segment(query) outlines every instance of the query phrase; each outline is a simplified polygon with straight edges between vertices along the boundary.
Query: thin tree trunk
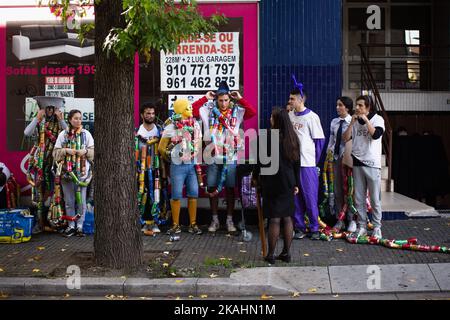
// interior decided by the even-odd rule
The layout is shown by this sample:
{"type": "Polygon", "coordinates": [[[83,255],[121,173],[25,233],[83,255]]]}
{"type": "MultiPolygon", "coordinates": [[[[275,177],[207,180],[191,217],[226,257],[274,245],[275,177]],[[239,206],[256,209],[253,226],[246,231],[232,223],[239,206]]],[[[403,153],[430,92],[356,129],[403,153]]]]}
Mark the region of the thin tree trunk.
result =
{"type": "Polygon", "coordinates": [[[117,269],[133,269],[143,262],[143,245],[140,230],[139,215],[137,205],[137,186],[135,178],[134,139],[133,135],[134,123],[133,117],[134,113],[134,67],[132,62],[128,61],[120,62],[111,52],[110,59],[103,50],[103,42],[112,27],[124,26],[124,20],[120,14],[122,10],[122,0],[102,0],[95,8],[96,19],[95,24],[96,37],[95,42],[95,61],[96,65],[95,84],[95,169],[95,207],[96,229],[94,240],[95,261],[97,265],[117,269]]]}

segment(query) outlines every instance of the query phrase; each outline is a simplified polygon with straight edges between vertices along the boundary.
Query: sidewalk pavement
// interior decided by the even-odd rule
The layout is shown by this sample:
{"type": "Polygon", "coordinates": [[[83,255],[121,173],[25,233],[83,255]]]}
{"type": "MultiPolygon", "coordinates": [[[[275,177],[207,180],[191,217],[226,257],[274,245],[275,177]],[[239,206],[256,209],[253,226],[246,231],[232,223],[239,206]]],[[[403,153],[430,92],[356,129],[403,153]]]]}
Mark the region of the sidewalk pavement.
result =
{"type": "Polygon", "coordinates": [[[354,294],[411,293],[447,293],[450,299],[450,263],[442,264],[421,264],[368,266],[364,265],[348,266],[313,267],[265,267],[243,270],[232,273],[229,278],[175,278],[169,279],[125,278],[81,278],[80,289],[68,289],[68,282],[73,285],[73,281],[64,278],[56,279],[22,278],[1,278],[0,285],[0,291],[3,295],[26,296],[94,296],[111,295],[129,297],[200,297],[204,295],[210,297],[217,297],[236,296],[243,297],[259,295],[274,296],[325,295],[354,294]],[[375,277],[374,270],[379,273],[379,281],[375,277]]]}
{"type": "MultiPolygon", "coordinates": [[[[30,242],[16,245],[0,245],[0,295],[33,295],[48,296],[68,294],[72,296],[100,296],[105,295],[158,297],[179,296],[256,296],[264,294],[273,296],[318,295],[431,292],[450,293],[450,254],[389,249],[381,246],[349,244],[345,240],[313,241],[309,239],[294,240],[291,250],[293,261],[289,264],[279,262],[271,267],[261,259],[261,247],[256,226],[249,226],[253,236],[252,241],[244,242],[239,235],[232,236],[221,230],[216,235],[206,234],[198,236],[182,232],[180,241],[168,242],[168,236],[161,234],[155,237],[144,237],[144,251],[148,253],[174,254],[169,266],[177,276],[157,279],[125,277],[88,277],[81,275],[81,289],[68,290],[65,276],[54,271],[65,270],[73,261],[75,255],[93,252],[93,236],[82,238],[64,238],[55,234],[42,234],[33,236],[30,242]],[[380,278],[375,278],[379,272],[380,278]]],[[[420,244],[437,245],[450,247],[450,219],[445,218],[384,221],[383,234],[386,238],[405,239],[416,236],[420,244]]],[[[281,250],[282,244],[280,239],[276,253],[281,250]]]]}

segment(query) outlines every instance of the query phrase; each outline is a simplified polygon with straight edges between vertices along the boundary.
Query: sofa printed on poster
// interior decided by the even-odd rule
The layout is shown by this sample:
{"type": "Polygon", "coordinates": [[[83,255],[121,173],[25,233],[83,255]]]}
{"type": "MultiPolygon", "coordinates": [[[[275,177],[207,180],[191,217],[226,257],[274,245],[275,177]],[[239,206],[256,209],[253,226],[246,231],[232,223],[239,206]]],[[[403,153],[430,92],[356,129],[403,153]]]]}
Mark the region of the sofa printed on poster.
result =
{"type": "Polygon", "coordinates": [[[94,40],[90,39],[86,39],[82,44],[77,38],[77,33],[64,32],[64,27],[61,25],[24,25],[20,27],[20,34],[12,36],[12,51],[17,58],[21,61],[41,57],[63,53],[66,53],[80,58],[86,56],[93,55],[95,51],[94,40]]]}

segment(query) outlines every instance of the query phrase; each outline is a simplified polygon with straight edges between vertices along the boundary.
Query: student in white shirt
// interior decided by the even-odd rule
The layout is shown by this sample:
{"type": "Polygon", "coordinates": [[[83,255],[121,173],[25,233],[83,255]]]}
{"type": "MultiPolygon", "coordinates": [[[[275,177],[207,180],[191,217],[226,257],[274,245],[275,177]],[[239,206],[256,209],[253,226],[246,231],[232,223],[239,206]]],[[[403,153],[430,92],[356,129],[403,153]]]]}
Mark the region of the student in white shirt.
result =
{"type": "MultiPolygon", "coordinates": [[[[345,147],[345,142],[342,137],[349,125],[352,119],[351,114],[353,111],[353,100],[345,95],[337,99],[336,109],[338,116],[331,121],[330,130],[330,136],[326,154],[331,153],[333,154],[334,183],[334,191],[335,209],[336,217],[338,218],[340,212],[343,210],[345,202],[344,186],[344,182],[343,163],[342,164],[345,147]]],[[[352,232],[356,232],[356,224],[353,219],[353,216],[349,210],[343,214],[347,214],[349,225],[348,231],[352,232]]],[[[344,226],[344,221],[338,220],[338,221],[334,228],[341,230],[344,226]]]]}
{"type": "MultiPolygon", "coordinates": [[[[153,154],[158,147],[158,143],[154,145],[156,147],[148,146],[148,142],[155,138],[161,138],[162,128],[155,122],[156,118],[156,105],[152,103],[144,103],[140,109],[140,114],[142,121],[142,123],[136,133],[136,137],[139,149],[139,159],[141,159],[142,148],[147,147],[146,151],[147,155],[151,155],[154,159],[157,155],[153,154]]],[[[141,214],[141,219],[146,222],[142,229],[142,230],[145,235],[153,235],[160,232],[157,222],[154,221],[152,214],[152,208],[154,203],[149,195],[150,191],[154,192],[154,186],[150,186],[149,183],[148,171],[146,171],[144,178],[144,190],[148,195],[146,198],[146,202],[143,206],[141,214]]],[[[162,174],[154,172],[161,169],[155,169],[151,171],[153,182],[154,185],[155,178],[162,179],[162,174]]],[[[147,170],[149,164],[145,163],[147,170]]],[[[139,166],[138,170],[142,170],[139,166]]],[[[159,163],[160,167],[163,164],[159,163]]]]}
{"type": "Polygon", "coordinates": [[[381,164],[382,142],[382,136],[385,130],[384,119],[375,112],[372,98],[368,96],[361,96],[356,99],[356,105],[355,112],[348,128],[344,134],[345,141],[352,139],[352,148],[353,170],[355,193],[355,203],[358,214],[358,236],[363,236],[367,235],[367,218],[366,195],[368,189],[373,213],[373,222],[374,228],[372,236],[382,239],[381,228],[382,211],[381,206],[381,164]]]}
{"type": "Polygon", "coordinates": [[[306,226],[304,221],[305,215],[307,212],[310,225],[311,239],[316,240],[320,239],[318,218],[319,214],[318,203],[319,182],[317,165],[320,159],[325,141],[323,130],[318,115],[305,106],[306,96],[301,89],[297,88],[290,92],[289,105],[294,108],[289,114],[292,123],[299,139],[300,147],[300,191],[295,199],[296,209],[294,217],[294,221],[295,239],[301,239],[305,237],[306,233],[306,226]]]}

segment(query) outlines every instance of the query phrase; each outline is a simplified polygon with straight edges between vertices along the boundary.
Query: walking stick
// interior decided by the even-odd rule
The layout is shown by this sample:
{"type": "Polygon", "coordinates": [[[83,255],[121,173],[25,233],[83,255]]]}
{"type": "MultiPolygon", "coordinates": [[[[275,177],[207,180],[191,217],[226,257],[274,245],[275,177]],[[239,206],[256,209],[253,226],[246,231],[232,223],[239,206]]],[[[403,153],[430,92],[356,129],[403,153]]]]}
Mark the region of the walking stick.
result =
{"type": "Polygon", "coordinates": [[[267,246],[265,234],[264,225],[264,221],[263,214],[261,208],[260,193],[258,187],[256,187],[256,204],[257,208],[258,218],[259,231],[262,249],[262,253],[263,257],[266,257],[267,253],[267,246]]]}

